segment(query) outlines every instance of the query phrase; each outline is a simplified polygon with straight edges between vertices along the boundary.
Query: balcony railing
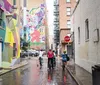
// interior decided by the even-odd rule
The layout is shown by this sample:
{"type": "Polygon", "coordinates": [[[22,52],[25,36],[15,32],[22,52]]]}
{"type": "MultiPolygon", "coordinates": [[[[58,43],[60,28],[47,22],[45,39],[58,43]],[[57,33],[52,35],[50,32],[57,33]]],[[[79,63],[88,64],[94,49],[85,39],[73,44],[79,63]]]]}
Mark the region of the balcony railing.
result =
{"type": "Polygon", "coordinates": [[[59,24],[59,19],[54,19],[54,24],[59,24]]]}
{"type": "Polygon", "coordinates": [[[54,38],[57,39],[59,39],[59,34],[54,34],[54,38]]]}
{"type": "Polygon", "coordinates": [[[58,39],[54,39],[54,41],[55,43],[59,43],[59,37],[58,39]]]}
{"type": "Polygon", "coordinates": [[[59,25],[59,22],[54,22],[54,25],[59,25]]]}
{"type": "Polygon", "coordinates": [[[59,24],[54,23],[54,27],[55,29],[59,29],[59,24]]]}
{"type": "Polygon", "coordinates": [[[59,19],[55,19],[54,22],[59,22],[59,19]]]}
{"type": "Polygon", "coordinates": [[[59,13],[54,13],[54,16],[59,16],[59,13]]]}
{"type": "Polygon", "coordinates": [[[59,35],[59,31],[54,31],[55,35],[54,33],[54,37],[59,35]]]}
{"type": "Polygon", "coordinates": [[[56,14],[60,12],[58,10],[54,10],[54,14],[56,14]]]}
{"type": "Polygon", "coordinates": [[[54,9],[54,11],[59,11],[59,7],[57,6],[55,6],[54,9]]]}
{"type": "Polygon", "coordinates": [[[54,4],[54,6],[59,6],[59,4],[54,4]]]}

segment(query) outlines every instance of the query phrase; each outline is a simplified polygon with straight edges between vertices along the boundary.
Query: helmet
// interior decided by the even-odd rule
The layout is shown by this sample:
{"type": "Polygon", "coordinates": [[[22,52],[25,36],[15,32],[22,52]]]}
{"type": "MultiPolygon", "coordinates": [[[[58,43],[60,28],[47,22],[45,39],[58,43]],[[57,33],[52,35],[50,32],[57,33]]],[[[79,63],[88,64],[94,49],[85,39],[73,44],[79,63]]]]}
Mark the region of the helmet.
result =
{"type": "Polygon", "coordinates": [[[63,53],[66,53],[66,50],[64,50],[63,53]]]}

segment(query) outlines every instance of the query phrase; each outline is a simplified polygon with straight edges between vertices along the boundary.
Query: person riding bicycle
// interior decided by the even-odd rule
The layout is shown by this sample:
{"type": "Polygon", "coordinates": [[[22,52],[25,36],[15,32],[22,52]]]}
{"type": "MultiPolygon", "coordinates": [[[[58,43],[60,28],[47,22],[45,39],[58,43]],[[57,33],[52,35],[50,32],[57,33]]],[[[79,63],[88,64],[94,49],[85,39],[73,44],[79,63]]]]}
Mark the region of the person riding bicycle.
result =
{"type": "Polygon", "coordinates": [[[62,65],[63,63],[62,67],[63,65],[63,71],[65,67],[65,66],[67,63],[68,56],[66,52],[67,51],[63,51],[63,54],[61,55],[62,59],[62,65]]]}
{"type": "Polygon", "coordinates": [[[52,66],[52,69],[54,67],[53,64],[53,60],[54,54],[52,50],[50,49],[47,54],[48,60],[48,67],[50,70],[52,66]]]}

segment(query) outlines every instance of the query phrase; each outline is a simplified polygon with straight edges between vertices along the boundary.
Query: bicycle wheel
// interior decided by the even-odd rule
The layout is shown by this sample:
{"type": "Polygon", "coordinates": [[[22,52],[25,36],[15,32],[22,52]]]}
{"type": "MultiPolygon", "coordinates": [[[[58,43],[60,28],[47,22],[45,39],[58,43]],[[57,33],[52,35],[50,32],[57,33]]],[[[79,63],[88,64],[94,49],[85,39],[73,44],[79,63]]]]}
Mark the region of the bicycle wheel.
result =
{"type": "Polygon", "coordinates": [[[48,64],[50,64],[48,66],[50,70],[51,68],[51,62],[50,60],[48,64]]]}

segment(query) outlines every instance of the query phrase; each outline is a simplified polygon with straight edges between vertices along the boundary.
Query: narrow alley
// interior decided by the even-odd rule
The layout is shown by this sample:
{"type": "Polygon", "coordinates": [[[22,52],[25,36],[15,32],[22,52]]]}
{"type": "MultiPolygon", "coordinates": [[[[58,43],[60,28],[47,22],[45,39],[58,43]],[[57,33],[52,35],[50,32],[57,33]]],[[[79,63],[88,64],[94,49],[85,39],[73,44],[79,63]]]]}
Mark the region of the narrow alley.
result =
{"type": "Polygon", "coordinates": [[[36,56],[34,59],[33,57],[30,61],[29,59],[29,64],[23,67],[10,72],[5,74],[1,76],[0,77],[0,85],[77,85],[76,83],[67,71],[68,70],[62,71],[61,64],[60,62],[57,62],[57,64],[55,68],[56,69],[48,70],[47,67],[47,58],[44,58],[43,61],[43,65],[41,70],[39,67],[38,60],[36,56]]]}

